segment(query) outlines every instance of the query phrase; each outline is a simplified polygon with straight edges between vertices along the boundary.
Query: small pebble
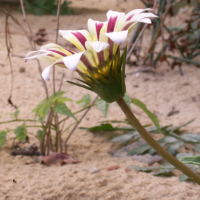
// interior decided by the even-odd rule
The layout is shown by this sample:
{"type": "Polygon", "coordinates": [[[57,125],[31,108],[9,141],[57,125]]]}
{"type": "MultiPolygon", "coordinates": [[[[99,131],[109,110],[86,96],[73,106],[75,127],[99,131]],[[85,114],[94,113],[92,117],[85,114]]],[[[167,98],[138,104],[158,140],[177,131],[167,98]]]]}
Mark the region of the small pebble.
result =
{"type": "Polygon", "coordinates": [[[19,71],[20,73],[24,73],[25,71],[25,67],[19,67],[19,71]]]}
{"type": "Polygon", "coordinates": [[[138,76],[141,74],[137,73],[135,75],[136,77],[140,77],[138,76]]]}
{"type": "Polygon", "coordinates": [[[91,174],[96,173],[97,173],[101,170],[98,168],[94,168],[91,170],[91,174]]]}

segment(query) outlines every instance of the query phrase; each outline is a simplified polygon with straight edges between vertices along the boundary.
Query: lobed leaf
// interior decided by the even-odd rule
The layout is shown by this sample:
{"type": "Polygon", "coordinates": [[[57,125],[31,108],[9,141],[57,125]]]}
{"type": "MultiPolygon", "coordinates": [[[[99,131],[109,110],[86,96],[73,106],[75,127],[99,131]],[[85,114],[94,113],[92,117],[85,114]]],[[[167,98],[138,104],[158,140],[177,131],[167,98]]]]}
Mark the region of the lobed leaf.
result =
{"type": "Polygon", "coordinates": [[[176,168],[174,167],[170,168],[172,167],[169,168],[167,165],[165,168],[159,170],[152,174],[155,176],[166,175],[164,176],[169,175],[171,175],[171,172],[176,168]]]}
{"type": "Polygon", "coordinates": [[[43,122],[51,107],[51,104],[49,102],[48,103],[46,99],[42,100],[34,109],[33,112],[35,112],[35,117],[39,117],[41,122],[43,122]]]}
{"type": "Polygon", "coordinates": [[[80,129],[94,131],[112,131],[116,130],[111,124],[107,123],[106,124],[102,124],[98,126],[90,127],[91,128],[80,127],[80,129]]]}
{"type": "Polygon", "coordinates": [[[65,103],[61,102],[56,102],[56,103],[53,108],[54,111],[59,114],[71,117],[75,119],[76,120],[77,120],[71,111],[66,105],[65,103]]]}
{"type": "Polygon", "coordinates": [[[67,102],[68,101],[69,102],[74,101],[72,99],[65,97],[61,97],[57,99],[57,102],[67,102]]]}
{"type": "Polygon", "coordinates": [[[148,110],[145,104],[138,99],[133,98],[131,99],[132,103],[133,103],[139,107],[145,112],[155,125],[160,132],[160,127],[159,122],[157,118],[153,113],[148,110]]]}
{"type": "Polygon", "coordinates": [[[5,144],[6,140],[7,132],[5,131],[1,131],[0,134],[0,147],[3,148],[5,144]]]}
{"type": "Polygon", "coordinates": [[[179,141],[174,143],[172,143],[169,147],[168,145],[167,150],[170,154],[175,155],[179,149],[181,145],[182,146],[185,144],[183,142],[179,141]]]}
{"type": "Polygon", "coordinates": [[[129,151],[128,150],[128,155],[132,155],[136,154],[137,155],[142,154],[148,151],[151,147],[150,148],[149,144],[144,144],[146,145],[143,145],[139,147],[133,149],[129,151]]]}
{"type": "Polygon", "coordinates": [[[180,183],[181,182],[185,182],[184,181],[188,180],[188,176],[187,176],[184,174],[182,174],[179,178],[180,183]]]}
{"type": "Polygon", "coordinates": [[[200,152],[200,144],[197,144],[193,150],[197,152],[200,152]]]}
{"type": "Polygon", "coordinates": [[[37,132],[37,136],[42,143],[42,141],[43,139],[45,134],[45,130],[38,130],[37,132]]]}
{"type": "Polygon", "coordinates": [[[195,155],[197,156],[188,156],[180,158],[179,160],[185,164],[200,165],[200,155],[195,155]]]}
{"type": "Polygon", "coordinates": [[[63,91],[57,91],[59,92],[55,92],[55,94],[52,94],[49,98],[48,100],[50,104],[52,104],[59,100],[61,97],[62,99],[63,94],[67,93],[63,91]]]}
{"type": "Polygon", "coordinates": [[[141,167],[133,165],[129,167],[137,171],[146,172],[151,172],[153,170],[157,169],[157,167],[141,167]]]}
{"type": "Polygon", "coordinates": [[[107,115],[109,107],[110,104],[102,99],[97,99],[96,103],[97,107],[104,115],[104,117],[107,117],[107,115]]]}
{"type": "Polygon", "coordinates": [[[18,106],[14,114],[15,119],[17,119],[18,116],[20,112],[19,108],[18,106]]]}
{"type": "Polygon", "coordinates": [[[123,98],[126,103],[131,110],[131,99],[126,93],[125,96],[123,98]]]}
{"type": "Polygon", "coordinates": [[[23,142],[26,138],[27,134],[27,130],[25,126],[19,126],[15,129],[14,130],[14,134],[15,132],[16,138],[17,140],[23,142]]]}
{"type": "Polygon", "coordinates": [[[181,137],[185,142],[190,143],[197,143],[197,145],[200,141],[200,135],[196,133],[191,133],[193,134],[190,133],[185,134],[181,135],[181,137]]]}
{"type": "Polygon", "coordinates": [[[132,130],[130,131],[125,134],[117,136],[113,138],[112,138],[111,142],[117,142],[121,141],[122,145],[123,144],[127,143],[130,139],[134,138],[134,140],[136,140],[140,137],[139,133],[135,130],[132,130]]]}
{"type": "Polygon", "coordinates": [[[91,100],[91,96],[89,94],[85,94],[87,95],[84,95],[82,99],[76,102],[78,104],[83,107],[84,107],[90,104],[91,100]]]}
{"type": "Polygon", "coordinates": [[[194,121],[196,119],[193,119],[177,127],[174,127],[170,130],[174,132],[179,132],[179,129],[188,125],[194,121]]]}

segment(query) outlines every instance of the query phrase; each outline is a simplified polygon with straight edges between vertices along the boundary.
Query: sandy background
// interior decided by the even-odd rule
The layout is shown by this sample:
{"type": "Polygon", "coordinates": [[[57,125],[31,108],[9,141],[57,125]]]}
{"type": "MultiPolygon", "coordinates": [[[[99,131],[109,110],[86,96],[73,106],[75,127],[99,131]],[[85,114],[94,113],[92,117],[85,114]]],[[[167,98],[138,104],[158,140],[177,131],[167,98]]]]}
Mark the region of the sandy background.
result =
{"type": "MultiPolygon", "coordinates": [[[[113,144],[109,142],[113,135],[105,133],[95,135],[89,132],[77,129],[70,139],[68,145],[68,153],[82,162],[75,165],[54,166],[48,167],[38,163],[27,165],[25,163],[33,161],[35,158],[20,156],[13,157],[9,154],[12,150],[12,145],[14,134],[10,133],[4,149],[0,151],[0,199],[20,200],[39,199],[54,199],[58,200],[63,199],[77,200],[81,199],[94,200],[114,200],[118,199],[137,200],[151,200],[155,199],[170,200],[198,200],[200,196],[199,186],[194,183],[183,183],[179,182],[178,177],[162,178],[164,177],[155,177],[150,174],[143,173],[132,170],[128,171],[126,169],[131,165],[147,166],[145,164],[132,160],[132,158],[119,158],[111,157],[108,153],[109,151],[120,147],[120,144],[113,144]],[[98,173],[91,174],[91,170],[95,167],[100,168],[108,167],[114,165],[119,165],[119,169],[112,171],[102,171],[98,173]]],[[[200,116],[199,112],[200,106],[200,94],[199,87],[200,73],[199,69],[191,65],[184,65],[183,68],[185,75],[181,77],[178,68],[172,71],[166,64],[160,64],[159,68],[148,73],[140,73],[138,77],[135,74],[127,76],[126,81],[128,95],[137,98],[146,103],[147,107],[158,116],[159,120],[162,125],[172,124],[177,126],[195,118],[197,119],[185,129],[188,132],[200,132],[200,116]],[[167,114],[173,109],[180,111],[179,114],[167,117],[167,114]]],[[[14,81],[13,95],[12,99],[14,104],[20,107],[20,118],[31,117],[30,112],[45,96],[36,61],[29,61],[26,65],[20,57],[13,57],[12,61],[13,65],[14,81]],[[19,73],[20,67],[25,67],[25,73],[19,73]]],[[[77,11],[82,13],[78,15],[68,16],[62,16],[60,19],[60,29],[66,29],[73,30],[87,28],[86,25],[88,18],[101,21],[106,20],[106,10],[110,9],[127,12],[132,9],[142,7],[140,3],[136,0],[135,4],[131,1],[123,2],[111,0],[108,5],[107,1],[93,1],[79,0],[73,2],[72,6],[78,8],[77,11]],[[99,8],[102,12],[96,12],[99,8]],[[90,13],[87,9],[91,8],[90,13]],[[80,10],[84,7],[86,10],[80,10]]],[[[6,102],[9,96],[11,79],[9,63],[7,57],[4,32],[5,22],[5,16],[1,11],[0,16],[0,107],[1,122],[12,118],[7,114],[16,111],[6,102]]],[[[40,17],[29,15],[28,17],[34,33],[40,28],[46,28],[48,35],[48,42],[55,42],[56,16],[44,16],[40,17]]],[[[29,45],[21,30],[17,26],[10,22],[10,30],[12,34],[13,53],[24,57],[30,50],[29,45]]],[[[90,93],[94,99],[95,94],[80,88],[64,83],[62,88],[68,91],[67,96],[76,100],[81,99],[84,94],[90,93]]],[[[92,126],[105,119],[102,114],[94,107],[82,122],[80,126],[92,126]]],[[[116,104],[111,104],[107,119],[124,119],[125,117],[122,112],[116,104]]],[[[75,73],[57,68],[56,75],[56,86],[58,87],[61,78],[61,74],[65,72],[65,80],[71,80],[75,77],[77,77],[75,73]]],[[[133,106],[132,108],[143,125],[151,122],[141,110],[133,106]]],[[[13,10],[12,13],[25,27],[22,16],[17,11],[13,10]]],[[[16,127],[16,124],[0,125],[0,131],[8,127],[12,129],[16,127]]],[[[67,42],[59,37],[59,44],[67,46],[71,48],[67,42]]],[[[80,109],[76,105],[71,103],[67,105],[72,109],[80,109]]],[[[127,73],[139,69],[127,66],[127,73]]],[[[39,144],[34,137],[30,136],[31,143],[39,144]]],[[[174,23],[180,23],[180,17],[172,19],[174,23]]],[[[51,93],[52,90],[52,83],[48,82],[48,88],[51,93]]],[[[36,134],[37,128],[32,128],[28,131],[36,134]]],[[[43,69],[47,64],[42,62],[43,69]]],[[[68,136],[68,131],[64,136],[68,136]]]]}

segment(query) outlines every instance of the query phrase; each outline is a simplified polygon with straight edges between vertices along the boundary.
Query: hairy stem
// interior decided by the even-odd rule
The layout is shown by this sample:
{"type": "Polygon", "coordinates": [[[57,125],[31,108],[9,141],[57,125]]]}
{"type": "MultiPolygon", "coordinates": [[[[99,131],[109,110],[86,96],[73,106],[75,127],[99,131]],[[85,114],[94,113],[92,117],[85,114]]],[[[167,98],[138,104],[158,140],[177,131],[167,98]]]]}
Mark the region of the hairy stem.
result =
{"type": "Polygon", "coordinates": [[[14,122],[21,122],[19,121],[26,122],[37,122],[37,120],[25,119],[14,119],[12,120],[0,122],[0,124],[2,124],[14,122]]]}
{"type": "Polygon", "coordinates": [[[123,99],[124,98],[120,98],[117,102],[120,107],[129,120],[133,126],[139,133],[143,138],[153,149],[170,163],[185,174],[186,175],[192,180],[199,184],[200,186],[200,177],[185,165],[173,156],[167,151],[151,137],[151,136],[143,127],[131,111],[123,99]]]}

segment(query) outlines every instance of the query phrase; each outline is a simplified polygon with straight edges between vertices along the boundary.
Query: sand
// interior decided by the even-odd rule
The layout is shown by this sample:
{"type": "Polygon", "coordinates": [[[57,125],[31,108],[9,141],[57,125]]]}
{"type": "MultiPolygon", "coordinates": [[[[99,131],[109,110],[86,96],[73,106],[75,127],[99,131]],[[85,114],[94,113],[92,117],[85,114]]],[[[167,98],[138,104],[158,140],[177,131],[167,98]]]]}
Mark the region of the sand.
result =
{"type": "MultiPolygon", "coordinates": [[[[51,200],[55,199],[76,200],[82,199],[91,200],[126,200],[152,200],[156,199],[169,200],[196,200],[200,198],[200,193],[199,186],[194,183],[180,183],[177,176],[167,178],[163,177],[156,177],[151,174],[144,173],[133,170],[126,170],[130,165],[146,166],[145,164],[135,161],[131,158],[120,158],[112,157],[107,153],[111,150],[121,147],[120,143],[114,144],[109,141],[113,136],[111,133],[94,134],[84,130],[77,129],[69,140],[67,152],[73,157],[83,162],[74,165],[54,166],[49,167],[38,163],[32,164],[26,164],[38,159],[35,157],[18,156],[14,157],[9,154],[13,149],[13,143],[14,133],[8,133],[5,149],[0,150],[0,199],[18,200],[45,199],[51,200]],[[95,167],[100,169],[114,165],[119,165],[119,169],[111,171],[102,171],[91,174],[91,172],[95,167]]],[[[172,124],[177,126],[195,118],[197,119],[193,123],[184,128],[187,132],[200,132],[200,116],[199,112],[200,106],[200,94],[199,90],[200,70],[196,67],[192,65],[183,65],[184,76],[180,75],[178,68],[172,70],[166,64],[160,63],[159,67],[149,73],[143,73],[128,75],[126,79],[127,92],[130,97],[139,99],[144,102],[151,111],[157,115],[159,120],[162,125],[172,124]],[[167,118],[167,114],[171,111],[173,107],[180,112],[167,118]]],[[[32,117],[30,114],[33,109],[45,96],[36,61],[29,61],[26,65],[20,57],[12,57],[14,81],[12,100],[15,105],[20,106],[20,118],[32,117]],[[19,73],[19,67],[25,67],[25,73],[19,73]]],[[[11,77],[9,63],[7,57],[4,32],[5,22],[5,17],[3,13],[0,13],[0,66],[1,70],[0,77],[0,109],[1,121],[12,119],[9,114],[16,110],[7,103],[10,92],[10,87],[11,77]]],[[[62,16],[60,19],[60,29],[66,29],[73,30],[85,28],[88,18],[101,21],[106,20],[106,10],[111,9],[129,11],[131,2],[133,10],[134,4],[130,1],[123,2],[118,4],[113,0],[109,6],[102,0],[102,7],[101,12],[93,11],[71,16],[62,16]]],[[[48,42],[55,42],[56,16],[44,16],[40,17],[29,15],[28,17],[34,33],[40,28],[46,28],[48,35],[48,42]]],[[[17,26],[10,22],[10,29],[12,36],[13,54],[24,56],[31,50],[28,41],[21,31],[17,26]]],[[[92,108],[80,125],[87,127],[97,125],[99,121],[105,120],[103,114],[96,108],[92,108]]],[[[62,89],[68,91],[67,96],[75,100],[80,100],[82,96],[89,93],[94,98],[95,94],[64,82],[62,89]]],[[[121,120],[125,119],[124,114],[114,102],[110,107],[107,119],[112,120],[120,119],[121,120]]],[[[64,80],[71,80],[78,75],[67,70],[56,68],[56,87],[58,87],[63,72],[65,75],[64,80]]],[[[85,8],[91,8],[95,10],[101,7],[100,1],[87,1],[74,1],[72,6],[80,8],[80,3],[85,8]]],[[[134,105],[132,109],[143,125],[151,122],[144,113],[134,105]]],[[[16,124],[11,123],[1,125],[0,130],[11,129],[15,128],[16,124]]],[[[12,14],[25,26],[23,19],[21,14],[14,10],[12,14]]],[[[28,146],[34,143],[39,146],[38,141],[30,134],[30,144],[25,144],[28,146]]],[[[74,103],[69,103],[68,106],[73,110],[81,109],[74,103]]],[[[126,72],[132,72],[139,69],[127,65],[126,72]]],[[[69,45],[64,39],[59,38],[59,44],[64,45],[69,45]]],[[[51,94],[52,91],[52,82],[47,82],[48,88],[51,94]]],[[[38,128],[31,128],[29,132],[36,134],[38,128]]],[[[48,64],[41,62],[43,68],[48,64]]],[[[66,138],[69,132],[66,132],[63,137],[66,138]]]]}

